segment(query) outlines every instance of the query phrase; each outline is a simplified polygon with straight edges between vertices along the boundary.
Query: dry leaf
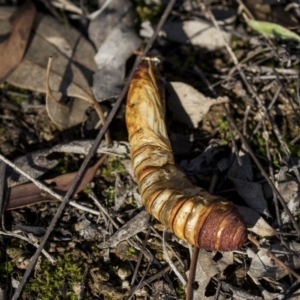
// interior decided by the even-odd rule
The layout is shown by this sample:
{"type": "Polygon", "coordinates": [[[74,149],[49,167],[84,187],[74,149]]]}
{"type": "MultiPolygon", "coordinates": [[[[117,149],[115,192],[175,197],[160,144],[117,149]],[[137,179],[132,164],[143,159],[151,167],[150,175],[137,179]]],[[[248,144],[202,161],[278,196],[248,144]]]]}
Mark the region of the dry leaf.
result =
{"type": "MultiPolygon", "coordinates": [[[[6,209],[9,210],[18,208],[34,204],[43,201],[50,201],[54,200],[57,201],[57,199],[45,192],[40,189],[33,183],[27,183],[29,184],[19,185],[11,188],[10,192],[10,196],[7,205],[6,209]]],[[[63,196],[67,192],[77,173],[78,172],[70,173],[58,176],[52,179],[44,180],[48,185],[53,186],[53,191],[63,196]]],[[[86,172],[84,176],[81,180],[77,188],[76,193],[79,193],[93,179],[94,175],[98,168],[103,162],[106,156],[102,156],[95,165],[89,168],[86,172]]]]}
{"type": "Polygon", "coordinates": [[[77,125],[78,123],[82,123],[86,121],[87,117],[85,111],[91,106],[90,103],[78,98],[71,99],[66,106],[52,96],[51,98],[47,92],[46,101],[46,109],[49,117],[54,124],[61,130],[65,129],[70,128],[77,125]]]}
{"type": "Polygon", "coordinates": [[[211,161],[214,157],[216,155],[221,151],[222,151],[220,147],[221,146],[216,143],[212,143],[198,156],[192,159],[188,160],[182,160],[179,165],[180,165],[181,169],[185,170],[186,172],[193,173],[201,173],[202,170],[211,163],[211,161]]]}
{"type": "Polygon", "coordinates": [[[251,163],[249,154],[244,151],[239,151],[239,157],[243,165],[240,166],[237,159],[234,162],[228,173],[228,178],[230,178],[234,184],[236,188],[237,192],[243,199],[247,204],[248,206],[252,208],[259,213],[264,215],[269,216],[269,213],[266,200],[265,200],[261,184],[253,182],[253,176],[251,163]]]}
{"type": "Polygon", "coordinates": [[[125,187],[125,185],[121,178],[119,174],[116,174],[115,185],[115,193],[114,210],[117,211],[118,211],[125,201],[128,193],[125,187]]]}
{"type": "Polygon", "coordinates": [[[258,235],[262,237],[272,236],[276,235],[276,231],[256,212],[253,209],[246,207],[236,205],[246,225],[248,230],[253,232],[258,235]]]}
{"type": "MultiPolygon", "coordinates": [[[[95,52],[92,46],[78,31],[73,28],[67,28],[49,16],[38,14],[33,25],[35,32],[32,36],[26,54],[21,63],[15,70],[6,80],[11,84],[24,88],[40,92],[46,92],[46,68],[49,55],[53,58],[51,70],[51,75],[49,79],[51,90],[55,98],[59,99],[61,95],[83,99],[89,103],[81,103],[77,98],[69,106],[69,115],[65,115],[65,122],[61,123],[61,127],[70,127],[80,123],[86,119],[85,111],[87,107],[94,106],[101,118],[101,110],[95,101],[91,89],[93,72],[97,69],[93,59],[95,52]]],[[[7,19],[1,21],[0,28],[7,23],[7,19]]],[[[50,114],[55,120],[55,114],[50,114]]],[[[52,112],[52,106],[48,111],[52,112]]]]}
{"type": "MultiPolygon", "coordinates": [[[[288,209],[289,209],[293,216],[297,216],[299,213],[300,197],[296,197],[287,204],[288,209]]],[[[287,224],[285,223],[291,222],[291,219],[285,210],[281,212],[281,217],[283,224],[287,224]]]]}
{"type": "MultiPolygon", "coordinates": [[[[103,12],[90,22],[88,32],[90,38],[98,49],[102,46],[112,30],[122,24],[126,25],[128,27],[132,27],[134,24],[136,16],[132,2],[127,0],[111,0],[106,7],[103,12]],[[101,28],[101,30],[98,29],[101,28]]],[[[99,0],[98,4],[101,9],[106,1],[107,0],[99,0]]]]}
{"type": "MultiPolygon", "coordinates": [[[[59,144],[49,149],[45,149],[36,151],[17,158],[13,162],[16,166],[20,168],[33,178],[38,178],[53,168],[60,162],[56,159],[50,159],[46,158],[52,153],[58,152],[71,153],[82,154],[86,155],[94,142],[93,140],[75,141],[63,144],[59,144]]],[[[108,154],[127,158],[129,155],[129,147],[128,142],[118,142],[114,141],[109,145],[103,140],[99,146],[97,150],[97,154],[108,154]]],[[[28,180],[27,178],[14,171],[8,166],[8,186],[11,187],[27,182],[28,180]]]]}
{"type": "Polygon", "coordinates": [[[74,5],[71,1],[65,0],[52,0],[51,3],[54,7],[61,8],[62,10],[66,10],[77,14],[82,15],[84,14],[83,10],[74,5]]]}
{"type": "Polygon", "coordinates": [[[100,101],[107,98],[118,95],[120,93],[124,83],[125,71],[125,65],[127,60],[141,44],[141,41],[132,28],[128,28],[121,24],[112,30],[95,57],[95,60],[99,70],[94,75],[94,91],[97,99],[100,101]],[[119,45],[122,45],[121,51],[119,45]]]}
{"type": "Polygon", "coordinates": [[[115,233],[106,241],[97,246],[101,249],[107,248],[110,247],[114,247],[121,242],[127,239],[148,228],[150,216],[149,213],[144,210],[132,218],[115,233]]]}
{"type": "Polygon", "coordinates": [[[191,86],[185,83],[181,82],[170,82],[166,87],[168,91],[169,95],[167,103],[169,108],[173,114],[173,118],[185,124],[191,128],[197,128],[199,123],[207,113],[212,105],[229,102],[227,98],[222,98],[214,99],[206,97],[191,86]]]}
{"type": "MultiPolygon", "coordinates": [[[[165,23],[162,29],[162,34],[166,36],[169,40],[181,43],[187,43],[204,48],[212,51],[224,47],[225,44],[223,38],[220,38],[220,34],[219,29],[215,28],[213,24],[208,22],[204,20],[190,20],[186,21],[170,21],[165,23]]],[[[228,43],[231,38],[231,34],[225,31],[222,31],[222,35],[228,43]]]]}
{"type": "MultiPolygon", "coordinates": [[[[69,59],[73,60],[68,62],[77,65],[87,82],[89,87],[91,86],[93,74],[96,69],[96,66],[93,57],[95,54],[95,50],[91,43],[82,36],[82,34],[72,27],[68,28],[65,24],[62,24],[58,22],[53,18],[42,14],[38,14],[34,26],[35,30],[38,35],[47,41],[52,45],[59,51],[69,59]]],[[[45,67],[48,62],[44,62],[45,67]]]]}
{"type": "Polygon", "coordinates": [[[81,237],[82,237],[87,241],[94,241],[98,239],[99,239],[100,236],[102,236],[101,230],[99,230],[98,226],[92,223],[87,219],[83,217],[81,217],[79,222],[74,225],[75,229],[81,237]]]}
{"type": "MultiPolygon", "coordinates": [[[[253,257],[251,263],[249,270],[253,276],[260,278],[265,277],[269,277],[278,280],[287,275],[288,271],[277,264],[274,264],[274,260],[267,255],[267,251],[265,249],[261,249],[256,254],[252,254],[249,250],[248,253],[249,257],[253,257]]],[[[296,269],[300,267],[300,260],[293,253],[289,254],[285,254],[286,250],[279,244],[274,244],[276,245],[272,245],[271,251],[282,261],[288,266],[292,269],[296,269]],[[276,250],[280,252],[278,254],[276,250]]],[[[289,248],[296,253],[299,253],[300,248],[300,244],[296,243],[297,242],[293,242],[289,244],[289,248]]]]}
{"type": "MultiPolygon", "coordinates": [[[[45,149],[43,150],[39,150],[25,155],[20,157],[16,158],[13,162],[16,166],[20,168],[33,178],[37,178],[41,176],[53,168],[58,164],[59,160],[57,159],[48,159],[47,156],[52,153],[51,149],[45,149]]],[[[8,167],[8,186],[11,187],[15,186],[15,185],[24,183],[29,180],[22,175],[15,171],[10,167],[8,167]]]]}
{"type": "Polygon", "coordinates": [[[92,46],[74,29],[67,29],[61,24],[57,24],[56,20],[48,16],[38,15],[35,24],[35,33],[29,46],[23,61],[12,75],[6,80],[10,83],[21,87],[40,92],[46,92],[46,69],[49,56],[53,57],[52,72],[50,80],[50,84],[52,91],[56,91],[69,96],[84,99],[91,98],[92,96],[90,88],[92,76],[96,66],[93,63],[92,58],[95,52],[92,46]],[[48,36],[53,37],[54,34],[59,37],[65,38],[69,45],[69,49],[74,49],[71,59],[64,54],[57,45],[47,42],[48,36]],[[86,57],[90,57],[91,63],[86,64],[86,57]]]}
{"type": "Polygon", "coordinates": [[[5,79],[10,73],[14,71],[21,61],[25,52],[29,36],[33,22],[35,17],[36,9],[34,4],[29,0],[27,0],[23,5],[19,7],[11,17],[10,20],[12,27],[9,37],[0,44],[0,67],[1,65],[0,74],[0,83],[5,80],[5,79]]]}
{"type": "MultiPolygon", "coordinates": [[[[256,277],[250,272],[248,272],[249,277],[251,278],[256,285],[259,290],[260,290],[264,300],[271,300],[280,299],[282,298],[280,294],[282,293],[272,293],[266,290],[265,288],[260,282],[257,277],[256,277]]],[[[268,278],[268,281],[273,285],[273,289],[275,285],[276,286],[282,291],[286,290],[284,284],[280,284],[278,281],[272,280],[271,282],[271,278],[268,278]],[[281,285],[282,287],[279,286],[281,285]]]]}
{"type": "MultiPolygon", "coordinates": [[[[94,102],[93,98],[88,101],[83,101],[78,98],[73,99],[67,104],[61,102],[57,100],[51,91],[49,84],[50,72],[50,66],[53,59],[49,59],[49,63],[47,68],[46,89],[46,109],[49,117],[54,124],[61,130],[72,127],[78,124],[78,121],[84,122],[87,116],[82,114],[82,112],[85,112],[89,106],[94,102]]],[[[102,116],[102,121],[105,118],[102,116]]],[[[101,116],[101,109],[100,114],[101,116]]]]}
{"type": "Polygon", "coordinates": [[[225,282],[226,281],[221,281],[221,289],[224,293],[228,294],[232,294],[231,299],[248,300],[266,300],[259,296],[255,296],[245,290],[236,287],[232,285],[225,282]]]}
{"type": "MultiPolygon", "coordinates": [[[[130,0],[113,0],[108,3],[106,8],[98,17],[91,21],[89,28],[89,35],[91,39],[97,47],[98,52],[95,58],[98,70],[94,75],[93,83],[93,87],[96,99],[99,101],[118,95],[120,93],[124,83],[125,71],[125,65],[127,60],[141,44],[141,40],[134,31],[135,10],[130,0]]],[[[101,0],[99,4],[104,3],[101,0]]]]}
{"type": "MultiPolygon", "coordinates": [[[[277,182],[278,190],[287,204],[288,207],[293,216],[295,216],[300,213],[299,212],[300,199],[299,194],[300,194],[299,185],[296,180],[295,180],[291,178],[286,178],[282,180],[281,179],[278,183],[277,182]]],[[[281,212],[281,217],[283,224],[287,223],[291,221],[289,216],[288,215],[285,210],[281,212]]]]}
{"type": "Polygon", "coordinates": [[[195,290],[193,296],[195,297],[192,299],[209,299],[205,295],[207,286],[213,276],[224,271],[229,265],[233,264],[233,252],[223,252],[221,258],[216,261],[214,259],[215,253],[205,251],[200,248],[197,263],[195,276],[195,280],[198,284],[199,288],[195,290]]]}

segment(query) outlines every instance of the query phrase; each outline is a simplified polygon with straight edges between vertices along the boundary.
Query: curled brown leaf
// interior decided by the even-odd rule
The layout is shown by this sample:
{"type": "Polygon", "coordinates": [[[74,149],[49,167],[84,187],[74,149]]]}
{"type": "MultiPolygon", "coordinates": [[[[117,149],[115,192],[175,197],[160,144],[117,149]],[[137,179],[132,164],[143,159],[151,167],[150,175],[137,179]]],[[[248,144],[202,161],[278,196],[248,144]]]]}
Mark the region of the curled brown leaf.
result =
{"type": "MultiPolygon", "coordinates": [[[[20,185],[11,188],[8,202],[5,209],[9,210],[16,209],[22,207],[35,204],[40,202],[51,201],[58,201],[53,196],[43,191],[39,188],[33,183],[26,184],[20,185]]],[[[77,172],[70,173],[58,176],[52,179],[45,180],[45,183],[50,186],[53,186],[53,190],[57,193],[63,195],[67,192],[77,173],[77,172]]],[[[90,182],[93,178],[95,173],[99,167],[104,161],[108,155],[103,155],[94,165],[87,170],[84,176],[81,180],[77,188],[76,193],[78,193],[84,189],[90,182]]]]}
{"type": "Polygon", "coordinates": [[[0,44],[0,83],[4,81],[15,69],[19,64],[21,62],[25,52],[33,22],[35,17],[36,9],[34,4],[29,0],[27,0],[23,5],[19,7],[11,17],[10,21],[12,25],[12,29],[9,36],[5,41],[0,44]]]}

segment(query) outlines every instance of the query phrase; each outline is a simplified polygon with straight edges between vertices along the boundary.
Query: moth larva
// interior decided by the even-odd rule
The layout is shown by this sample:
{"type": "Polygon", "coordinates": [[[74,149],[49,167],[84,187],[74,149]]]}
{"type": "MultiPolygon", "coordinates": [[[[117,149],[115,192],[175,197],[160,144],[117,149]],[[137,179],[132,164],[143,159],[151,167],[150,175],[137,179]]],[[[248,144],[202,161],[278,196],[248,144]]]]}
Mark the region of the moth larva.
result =
{"type": "Polygon", "coordinates": [[[157,60],[145,57],[135,72],[129,88],[126,109],[126,121],[129,134],[130,149],[134,172],[143,202],[148,212],[169,228],[180,238],[203,249],[212,250],[228,251],[240,248],[247,238],[246,228],[235,206],[221,197],[209,194],[206,190],[191,184],[184,174],[175,165],[174,159],[164,120],[165,113],[162,80],[157,70],[157,60]]]}

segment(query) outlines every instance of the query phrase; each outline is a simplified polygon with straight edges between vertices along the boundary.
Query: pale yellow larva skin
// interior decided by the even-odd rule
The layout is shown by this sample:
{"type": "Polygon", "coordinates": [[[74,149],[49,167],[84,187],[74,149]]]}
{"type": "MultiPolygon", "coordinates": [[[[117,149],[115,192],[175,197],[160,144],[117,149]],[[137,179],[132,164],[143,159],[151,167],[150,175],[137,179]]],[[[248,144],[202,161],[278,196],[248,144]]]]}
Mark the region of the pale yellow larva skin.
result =
{"type": "Polygon", "coordinates": [[[162,223],[172,229],[178,237],[192,244],[211,250],[232,250],[240,247],[246,238],[246,229],[241,219],[233,205],[217,196],[211,195],[206,191],[191,184],[184,173],[175,166],[173,155],[165,124],[165,112],[163,92],[163,84],[159,74],[156,70],[156,60],[144,59],[136,71],[129,87],[126,110],[126,119],[131,149],[131,156],[134,172],[139,188],[143,203],[148,211],[162,223]],[[228,239],[235,240],[229,246],[228,239]],[[237,227],[235,232],[232,228],[233,224],[237,227]],[[224,229],[224,223],[229,225],[224,229]]]}

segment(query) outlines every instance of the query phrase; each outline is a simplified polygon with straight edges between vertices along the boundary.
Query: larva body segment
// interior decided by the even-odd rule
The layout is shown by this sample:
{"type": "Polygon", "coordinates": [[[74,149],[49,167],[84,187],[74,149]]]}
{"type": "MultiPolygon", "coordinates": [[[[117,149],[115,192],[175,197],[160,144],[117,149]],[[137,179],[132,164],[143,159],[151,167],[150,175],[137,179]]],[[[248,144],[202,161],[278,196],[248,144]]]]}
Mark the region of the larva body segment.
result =
{"type": "Polygon", "coordinates": [[[230,251],[240,248],[247,238],[246,228],[235,206],[231,203],[217,196],[210,194],[202,188],[192,185],[185,175],[175,166],[174,159],[164,120],[165,110],[164,106],[163,83],[156,67],[156,61],[146,57],[136,70],[128,92],[126,111],[126,121],[129,134],[129,140],[131,148],[131,156],[134,172],[139,188],[143,203],[148,212],[169,228],[180,238],[203,249],[211,250],[230,251]]]}

